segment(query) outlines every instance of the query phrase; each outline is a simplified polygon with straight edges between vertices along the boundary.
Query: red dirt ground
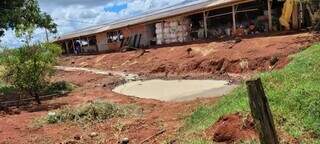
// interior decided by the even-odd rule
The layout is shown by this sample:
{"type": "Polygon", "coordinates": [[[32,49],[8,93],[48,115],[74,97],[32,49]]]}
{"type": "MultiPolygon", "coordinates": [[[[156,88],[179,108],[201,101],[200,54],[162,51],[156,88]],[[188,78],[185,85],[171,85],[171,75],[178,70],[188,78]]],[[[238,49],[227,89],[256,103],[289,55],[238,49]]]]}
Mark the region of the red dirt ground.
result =
{"type": "Polygon", "coordinates": [[[255,131],[254,124],[252,117],[250,116],[245,117],[239,113],[230,115],[221,118],[210,128],[206,131],[206,136],[208,137],[215,142],[221,142],[232,143],[236,142],[240,140],[254,140],[258,138],[257,132],[255,131]]]}
{"type": "Polygon", "coordinates": [[[64,143],[68,142],[85,143],[99,143],[97,142],[112,144],[117,143],[122,138],[129,138],[131,143],[139,143],[158,133],[163,130],[166,130],[164,132],[150,139],[145,143],[158,143],[164,140],[169,136],[172,135],[182,126],[184,118],[192,112],[197,105],[215,102],[215,99],[203,99],[187,102],[163,102],[147,99],[141,99],[133,97],[123,96],[122,95],[113,93],[108,86],[117,78],[112,76],[108,77],[87,73],[79,72],[63,72],[59,71],[53,79],[54,81],[65,80],[74,83],[79,87],[67,96],[44,102],[44,103],[41,107],[35,106],[21,108],[21,114],[0,116],[0,143],[18,144],[31,143],[64,143]],[[120,118],[116,118],[104,121],[105,122],[89,125],[79,125],[71,123],[48,125],[39,128],[33,124],[35,118],[39,118],[46,115],[49,110],[56,109],[62,106],[69,105],[73,106],[98,99],[110,101],[115,103],[124,104],[134,104],[141,107],[143,111],[143,115],[130,118],[131,119],[120,118]],[[96,132],[100,135],[95,138],[90,138],[88,135],[92,132],[96,132]],[[81,137],[81,141],[74,140],[74,137],[81,137]],[[123,128],[117,130],[117,125],[121,125],[123,128]]]}
{"type": "Polygon", "coordinates": [[[147,50],[148,52],[141,56],[140,57],[140,52],[131,51],[133,52],[107,54],[84,56],[75,56],[65,57],[61,59],[61,64],[64,65],[71,66],[90,67],[109,70],[128,71],[143,74],[163,73],[172,74],[197,73],[239,73],[269,70],[275,68],[280,68],[287,64],[288,62],[287,56],[295,53],[308,46],[316,41],[319,41],[319,37],[309,33],[302,33],[300,34],[296,34],[281,36],[258,37],[252,38],[244,38],[241,42],[237,43],[233,41],[211,42],[179,46],[166,47],[147,50]],[[269,64],[274,60],[274,65],[269,64]],[[188,49],[191,50],[189,54],[188,49]]]}
{"type": "MultiPolygon", "coordinates": [[[[240,113],[234,113],[236,114],[232,114],[221,117],[220,119],[204,132],[204,136],[205,138],[217,143],[221,142],[229,144],[236,143],[240,143],[240,141],[259,141],[259,137],[258,133],[255,129],[255,126],[254,121],[251,115],[244,115],[240,113]]],[[[280,129],[277,129],[277,133],[279,138],[281,139],[281,143],[295,144],[299,144],[299,141],[291,136],[286,132],[280,129]]]]}
{"type": "MultiPolygon", "coordinates": [[[[58,71],[52,81],[59,81],[63,80],[74,83],[78,86],[75,90],[66,96],[45,102],[40,106],[33,106],[21,108],[21,114],[7,115],[0,116],[0,144],[5,143],[13,144],[46,143],[106,143],[114,144],[120,139],[126,137],[130,139],[130,143],[140,143],[149,138],[145,143],[159,143],[176,133],[183,124],[183,120],[187,116],[198,106],[202,104],[214,103],[217,99],[202,99],[186,102],[163,102],[154,100],[131,97],[116,94],[111,91],[111,87],[118,81],[118,77],[112,76],[104,76],[81,72],[64,72],[58,71]],[[143,111],[143,115],[134,117],[128,119],[118,118],[107,120],[101,123],[97,123],[90,125],[82,125],[71,123],[56,124],[39,127],[32,125],[34,119],[44,116],[50,111],[66,105],[76,106],[76,105],[99,99],[121,104],[134,104],[140,106],[143,111]],[[92,132],[97,132],[98,136],[94,138],[87,136],[92,132]],[[155,135],[163,130],[165,130],[162,134],[155,135]]],[[[215,42],[211,42],[181,46],[176,46],[147,50],[150,51],[139,57],[139,53],[133,52],[95,55],[89,56],[76,56],[64,57],[60,59],[60,65],[90,67],[108,70],[112,70],[127,71],[149,75],[150,74],[167,73],[181,75],[186,73],[200,75],[204,73],[214,74],[221,73],[237,73],[241,75],[248,72],[262,71],[272,69],[269,62],[274,61],[276,64],[272,67],[280,68],[289,62],[288,56],[297,52],[316,41],[320,38],[308,33],[280,36],[261,37],[244,39],[239,43],[234,43],[233,41],[215,42]],[[191,48],[190,54],[186,51],[191,48]]],[[[229,125],[221,125],[221,121],[214,125],[213,131],[219,131],[219,129],[230,128],[234,126],[239,126],[239,117],[231,118],[226,121],[235,121],[229,125]]],[[[237,140],[243,138],[238,135],[240,137],[232,138],[237,140]]],[[[233,133],[232,129],[226,133],[233,133]]],[[[210,133],[211,137],[215,134],[210,133]]]]}

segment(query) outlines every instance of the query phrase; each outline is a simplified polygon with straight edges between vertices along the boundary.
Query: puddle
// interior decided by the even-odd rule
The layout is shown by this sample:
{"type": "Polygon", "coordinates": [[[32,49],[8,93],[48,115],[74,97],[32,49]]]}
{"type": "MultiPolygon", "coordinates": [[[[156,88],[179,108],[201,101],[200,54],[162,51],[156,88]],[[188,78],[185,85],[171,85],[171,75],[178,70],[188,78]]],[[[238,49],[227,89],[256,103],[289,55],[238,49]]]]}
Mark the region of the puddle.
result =
{"type": "Polygon", "coordinates": [[[146,81],[137,81],[129,82],[125,84],[119,86],[113,89],[114,92],[130,96],[135,96],[140,98],[144,98],[153,99],[164,101],[180,101],[191,100],[202,97],[217,97],[222,96],[228,93],[234,89],[237,85],[228,85],[228,81],[212,80],[150,80],[146,81]]]}

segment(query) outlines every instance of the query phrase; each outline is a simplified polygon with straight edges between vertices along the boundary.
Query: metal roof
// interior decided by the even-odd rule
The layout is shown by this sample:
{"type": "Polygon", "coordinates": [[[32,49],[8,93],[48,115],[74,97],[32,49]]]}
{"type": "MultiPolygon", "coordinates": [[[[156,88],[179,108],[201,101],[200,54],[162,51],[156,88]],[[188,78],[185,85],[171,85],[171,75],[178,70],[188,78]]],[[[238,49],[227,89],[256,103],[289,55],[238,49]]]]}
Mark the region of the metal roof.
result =
{"type": "Polygon", "coordinates": [[[201,10],[204,10],[218,8],[231,5],[232,4],[242,3],[254,1],[256,0],[204,0],[206,1],[201,0],[203,1],[198,1],[192,2],[182,5],[175,6],[167,8],[161,10],[157,10],[146,12],[139,16],[131,18],[119,20],[114,22],[91,27],[72,33],[59,37],[56,41],[59,41],[71,39],[83,36],[87,36],[111,30],[122,28],[124,27],[142,23],[158,20],[165,18],[176,16],[201,10]]]}

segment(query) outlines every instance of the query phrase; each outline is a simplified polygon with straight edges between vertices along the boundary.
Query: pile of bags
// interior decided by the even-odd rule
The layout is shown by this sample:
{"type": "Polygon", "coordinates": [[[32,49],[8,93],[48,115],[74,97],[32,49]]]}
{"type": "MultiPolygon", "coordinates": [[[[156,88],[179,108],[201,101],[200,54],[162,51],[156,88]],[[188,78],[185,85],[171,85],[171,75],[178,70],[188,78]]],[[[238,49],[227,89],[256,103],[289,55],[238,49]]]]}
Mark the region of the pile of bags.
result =
{"type": "Polygon", "coordinates": [[[169,19],[164,21],[165,22],[157,23],[156,26],[157,43],[158,45],[163,44],[167,44],[179,42],[185,42],[189,40],[190,28],[190,20],[186,18],[177,18],[173,19],[169,19]]]}

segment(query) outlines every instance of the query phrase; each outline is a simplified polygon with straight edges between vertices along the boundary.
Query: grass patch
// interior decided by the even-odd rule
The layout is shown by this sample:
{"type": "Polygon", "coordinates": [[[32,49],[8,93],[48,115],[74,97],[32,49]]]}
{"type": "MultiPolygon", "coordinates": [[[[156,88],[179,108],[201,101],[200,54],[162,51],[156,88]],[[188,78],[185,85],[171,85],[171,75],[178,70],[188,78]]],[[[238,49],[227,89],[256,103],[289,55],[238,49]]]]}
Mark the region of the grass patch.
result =
{"type": "Polygon", "coordinates": [[[113,118],[118,117],[125,117],[129,116],[138,115],[140,111],[140,110],[137,106],[131,105],[120,105],[108,102],[102,101],[96,101],[94,102],[85,104],[77,106],[78,107],[72,107],[68,106],[48,113],[48,115],[36,121],[36,123],[45,124],[52,124],[66,122],[88,123],[91,122],[100,122],[104,120],[113,118]]]}
{"type": "MultiPolygon", "coordinates": [[[[292,62],[285,68],[281,70],[259,74],[262,79],[274,117],[277,128],[283,129],[295,138],[299,138],[304,141],[315,142],[320,142],[320,44],[313,46],[294,56],[292,62]],[[305,135],[311,135],[311,137],[305,135]]],[[[244,84],[243,84],[229,95],[223,98],[217,103],[213,105],[199,107],[186,121],[184,129],[184,135],[200,132],[209,127],[222,116],[230,113],[241,112],[248,113],[250,112],[246,88],[244,84]]]]}

